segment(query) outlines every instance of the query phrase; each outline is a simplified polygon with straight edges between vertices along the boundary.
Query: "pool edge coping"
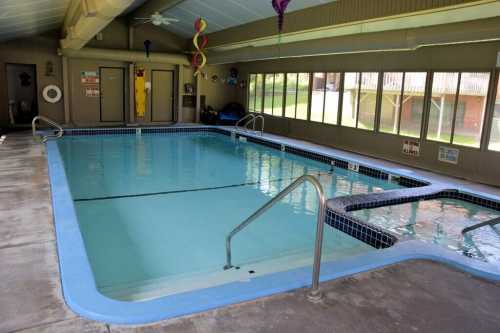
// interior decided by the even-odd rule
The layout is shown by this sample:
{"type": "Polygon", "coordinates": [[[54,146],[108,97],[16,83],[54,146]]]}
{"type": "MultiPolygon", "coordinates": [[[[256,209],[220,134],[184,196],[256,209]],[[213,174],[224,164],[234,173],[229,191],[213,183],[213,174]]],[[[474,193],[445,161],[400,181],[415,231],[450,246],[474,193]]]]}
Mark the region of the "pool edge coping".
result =
{"type": "MultiPolygon", "coordinates": [[[[48,141],[46,145],[47,162],[49,167],[49,173],[56,239],[63,296],[68,306],[75,312],[83,317],[108,323],[136,325],[149,323],[203,311],[295,289],[310,286],[311,269],[306,267],[256,277],[247,282],[235,282],[209,288],[163,297],[149,301],[139,302],[125,302],[113,300],[102,295],[96,288],[93,275],[80,231],[61,156],[56,141],[48,141]],[[198,298],[206,298],[207,302],[202,305],[197,304],[193,306],[193,293],[198,298]]],[[[492,266],[416,240],[400,242],[388,249],[372,251],[366,254],[323,263],[321,278],[322,282],[389,265],[403,261],[420,259],[441,262],[463,270],[480,277],[495,281],[500,281],[500,271],[492,266]]]]}

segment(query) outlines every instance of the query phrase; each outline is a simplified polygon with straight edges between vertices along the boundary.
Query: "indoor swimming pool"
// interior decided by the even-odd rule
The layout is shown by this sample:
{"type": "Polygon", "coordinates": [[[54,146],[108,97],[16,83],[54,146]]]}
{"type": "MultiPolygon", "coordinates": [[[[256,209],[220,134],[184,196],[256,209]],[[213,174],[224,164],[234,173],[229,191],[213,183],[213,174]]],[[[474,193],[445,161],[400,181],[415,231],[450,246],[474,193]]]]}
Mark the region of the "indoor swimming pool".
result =
{"type": "Polygon", "coordinates": [[[463,234],[462,230],[467,227],[500,217],[500,211],[494,210],[461,200],[446,198],[426,200],[389,206],[360,210],[351,212],[352,215],[360,220],[385,229],[397,235],[401,239],[415,239],[432,244],[436,244],[463,255],[498,265],[500,264],[500,225],[486,226],[472,230],[463,234]]]}
{"type": "MultiPolygon", "coordinates": [[[[66,136],[57,142],[64,166],[86,250],[98,290],[107,297],[128,301],[138,301],[210,287],[236,281],[248,281],[254,277],[312,265],[316,215],[318,203],[314,188],[310,185],[302,185],[233,239],[233,264],[238,267],[225,271],[225,238],[231,230],[296,179],[305,174],[315,175],[323,186],[327,198],[397,189],[403,186],[253,143],[241,141],[218,133],[199,132],[162,135],[142,135],[66,136]]],[[[374,251],[374,248],[334,228],[326,227],[323,247],[323,261],[332,260],[374,251]]]]}

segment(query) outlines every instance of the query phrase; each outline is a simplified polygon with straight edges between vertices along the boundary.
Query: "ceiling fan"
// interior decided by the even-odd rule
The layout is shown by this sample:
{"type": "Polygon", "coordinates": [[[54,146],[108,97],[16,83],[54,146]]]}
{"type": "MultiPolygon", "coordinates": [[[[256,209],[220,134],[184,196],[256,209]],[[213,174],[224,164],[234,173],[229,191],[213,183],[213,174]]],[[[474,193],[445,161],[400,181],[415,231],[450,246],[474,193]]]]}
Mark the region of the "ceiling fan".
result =
{"type": "Polygon", "coordinates": [[[133,18],[137,20],[141,20],[143,21],[139,24],[151,23],[156,26],[164,25],[168,25],[174,22],[179,22],[179,20],[174,18],[169,18],[164,16],[159,12],[155,12],[148,18],[133,18]]]}

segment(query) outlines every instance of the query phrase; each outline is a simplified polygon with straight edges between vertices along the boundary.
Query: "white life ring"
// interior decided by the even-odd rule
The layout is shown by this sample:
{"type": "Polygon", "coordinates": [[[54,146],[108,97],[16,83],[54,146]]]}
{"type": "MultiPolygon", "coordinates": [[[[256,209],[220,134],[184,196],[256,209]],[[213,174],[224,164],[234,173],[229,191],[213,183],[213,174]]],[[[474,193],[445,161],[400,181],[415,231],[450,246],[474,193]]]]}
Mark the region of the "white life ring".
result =
{"type": "Polygon", "coordinates": [[[43,97],[46,102],[51,103],[56,103],[60,101],[62,97],[62,92],[60,88],[58,86],[54,85],[47,85],[43,90],[43,97]]]}

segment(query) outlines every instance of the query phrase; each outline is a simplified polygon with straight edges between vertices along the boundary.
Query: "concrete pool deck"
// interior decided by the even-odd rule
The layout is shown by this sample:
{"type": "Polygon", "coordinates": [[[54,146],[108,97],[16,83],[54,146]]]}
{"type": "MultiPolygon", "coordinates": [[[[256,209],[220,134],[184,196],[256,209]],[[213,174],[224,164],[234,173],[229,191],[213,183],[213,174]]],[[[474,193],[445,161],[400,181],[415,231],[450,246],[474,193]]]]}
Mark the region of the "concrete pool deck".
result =
{"type": "MultiPolygon", "coordinates": [[[[29,133],[9,134],[0,151],[3,162],[0,166],[0,260],[0,332],[257,332],[306,332],[419,331],[433,331],[448,332],[465,331],[488,332],[498,331],[500,324],[500,284],[482,280],[439,264],[423,261],[413,261],[321,284],[328,297],[323,304],[313,305],[305,300],[303,289],[195,315],[135,328],[105,325],[80,318],[65,306],[61,290],[50,199],[50,190],[44,146],[33,142],[29,133]]],[[[490,187],[446,178],[450,182],[456,182],[492,195],[498,195],[500,190],[490,187]]]]}

